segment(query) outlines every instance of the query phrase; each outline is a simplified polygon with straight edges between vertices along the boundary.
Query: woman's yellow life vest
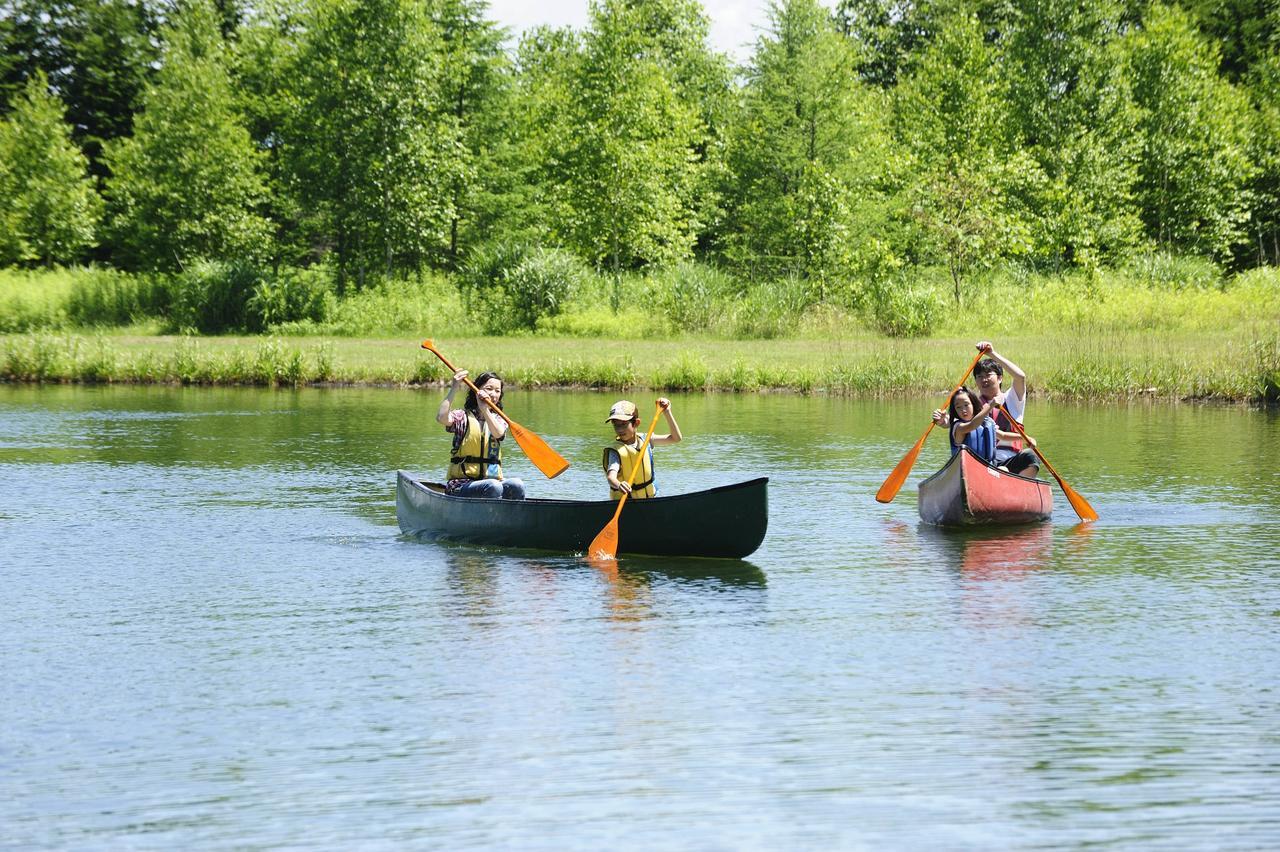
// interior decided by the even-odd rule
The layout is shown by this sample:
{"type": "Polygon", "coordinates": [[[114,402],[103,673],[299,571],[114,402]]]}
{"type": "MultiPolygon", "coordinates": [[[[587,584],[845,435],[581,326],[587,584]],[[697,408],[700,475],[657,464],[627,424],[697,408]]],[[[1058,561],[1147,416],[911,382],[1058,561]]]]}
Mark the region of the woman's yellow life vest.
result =
{"type": "Polygon", "coordinates": [[[501,480],[503,476],[501,465],[501,439],[494,439],[486,422],[481,422],[469,409],[466,413],[466,429],[460,434],[455,433],[447,480],[464,479],[476,480],[492,478],[501,480]]]}
{"type": "MultiPolygon", "coordinates": [[[[632,486],[631,499],[641,499],[657,496],[654,484],[652,444],[647,448],[643,460],[640,456],[639,449],[644,439],[643,434],[637,433],[632,444],[626,444],[618,440],[603,452],[603,466],[607,474],[609,462],[609,450],[616,451],[620,460],[619,481],[628,481],[637,463],[641,463],[641,469],[636,475],[632,486]]],[[[623,492],[610,486],[610,495],[613,500],[621,499],[623,492]]]]}

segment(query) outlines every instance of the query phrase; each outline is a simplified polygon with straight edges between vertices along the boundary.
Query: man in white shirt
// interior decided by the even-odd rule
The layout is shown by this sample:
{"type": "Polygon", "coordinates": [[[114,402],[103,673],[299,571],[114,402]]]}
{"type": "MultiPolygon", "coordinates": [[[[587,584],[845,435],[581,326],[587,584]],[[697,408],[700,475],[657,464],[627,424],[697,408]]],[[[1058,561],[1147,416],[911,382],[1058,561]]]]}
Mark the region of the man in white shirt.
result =
{"type": "MultiPolygon", "coordinates": [[[[1022,369],[995,351],[991,341],[980,341],[975,345],[978,350],[989,355],[974,367],[973,374],[982,404],[995,400],[1021,425],[1025,409],[1026,375],[1022,369]],[[1006,369],[1011,376],[1011,386],[1008,391],[1002,391],[1001,383],[1006,369]]],[[[994,465],[1013,473],[1033,478],[1038,475],[1039,459],[1033,450],[1023,447],[1022,438],[1003,411],[998,410],[993,413],[997,428],[997,444],[994,465]]],[[[949,426],[947,412],[941,408],[934,411],[934,422],[941,426],[949,426]]],[[[1034,440],[1028,437],[1033,445],[1034,440]]]]}

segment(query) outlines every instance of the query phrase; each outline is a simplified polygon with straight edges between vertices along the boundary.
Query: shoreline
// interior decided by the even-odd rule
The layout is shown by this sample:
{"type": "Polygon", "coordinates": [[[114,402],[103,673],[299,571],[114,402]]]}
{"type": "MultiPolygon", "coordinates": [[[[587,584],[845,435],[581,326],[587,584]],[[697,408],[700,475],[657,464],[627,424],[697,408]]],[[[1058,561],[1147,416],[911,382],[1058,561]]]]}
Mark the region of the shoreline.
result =
{"type": "MultiPolygon", "coordinates": [[[[972,342],[953,339],[900,340],[857,337],[838,339],[613,341],[604,339],[519,337],[458,339],[441,346],[453,362],[474,371],[496,370],[513,389],[754,393],[781,393],[859,398],[883,398],[945,394],[972,351],[972,342]]],[[[176,337],[46,333],[0,336],[0,383],[109,384],[232,387],[396,388],[417,389],[444,387],[449,372],[416,342],[397,338],[176,337]]],[[[1030,391],[1045,399],[1269,404],[1280,401],[1280,334],[1241,340],[1231,335],[1135,334],[1035,336],[996,341],[998,350],[1027,371],[1030,391]]]]}

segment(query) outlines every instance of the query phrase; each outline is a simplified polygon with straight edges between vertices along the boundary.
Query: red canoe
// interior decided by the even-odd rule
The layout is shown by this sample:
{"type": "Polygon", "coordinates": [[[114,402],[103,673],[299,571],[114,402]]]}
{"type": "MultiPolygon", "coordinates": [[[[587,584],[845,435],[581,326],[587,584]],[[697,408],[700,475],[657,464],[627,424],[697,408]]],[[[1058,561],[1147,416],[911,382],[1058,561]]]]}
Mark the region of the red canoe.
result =
{"type": "Polygon", "coordinates": [[[979,459],[968,448],[962,448],[943,468],[920,484],[918,502],[920,517],[927,523],[943,526],[959,526],[1026,523],[1047,520],[1052,513],[1052,495],[1047,482],[1016,475],[991,467],[979,459]]]}

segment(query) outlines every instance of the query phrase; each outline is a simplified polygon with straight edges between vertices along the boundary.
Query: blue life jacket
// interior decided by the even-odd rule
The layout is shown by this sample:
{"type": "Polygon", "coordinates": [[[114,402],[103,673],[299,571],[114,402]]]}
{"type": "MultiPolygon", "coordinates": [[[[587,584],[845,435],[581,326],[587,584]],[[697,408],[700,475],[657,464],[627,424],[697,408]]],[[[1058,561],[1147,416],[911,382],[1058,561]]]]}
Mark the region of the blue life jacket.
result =
{"type": "MultiPolygon", "coordinates": [[[[962,445],[967,447],[981,460],[988,463],[993,462],[996,446],[996,422],[988,415],[977,428],[969,432],[965,437],[962,445]]],[[[961,424],[952,424],[950,431],[951,452],[953,456],[960,451],[961,444],[956,444],[955,435],[955,427],[961,424]]]]}

